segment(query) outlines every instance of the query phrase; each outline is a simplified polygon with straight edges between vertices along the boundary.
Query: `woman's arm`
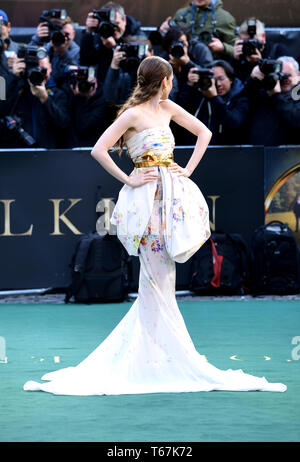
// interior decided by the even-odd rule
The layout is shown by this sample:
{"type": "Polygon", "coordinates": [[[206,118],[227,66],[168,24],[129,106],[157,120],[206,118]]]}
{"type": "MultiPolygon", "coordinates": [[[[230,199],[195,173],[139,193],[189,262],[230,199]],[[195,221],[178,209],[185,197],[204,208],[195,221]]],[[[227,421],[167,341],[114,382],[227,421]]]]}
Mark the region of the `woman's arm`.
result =
{"type": "Polygon", "coordinates": [[[143,169],[143,171],[138,175],[129,176],[117,166],[108,153],[109,149],[116,144],[116,143],[129,128],[133,128],[135,126],[137,119],[137,112],[132,108],[125,111],[118,119],[105,130],[93,148],[91,154],[101,165],[107,172],[120,181],[132,187],[140,186],[157,178],[156,171],[143,169]]]}
{"type": "MultiPolygon", "coordinates": [[[[191,175],[199,163],[205,153],[212,136],[212,132],[198,119],[178,105],[168,99],[167,103],[169,108],[171,112],[171,119],[176,123],[189,131],[194,135],[197,136],[197,141],[192,155],[184,170],[187,170],[183,174],[187,176],[191,175]]],[[[176,170],[172,169],[175,171],[180,171],[176,170]]]]}

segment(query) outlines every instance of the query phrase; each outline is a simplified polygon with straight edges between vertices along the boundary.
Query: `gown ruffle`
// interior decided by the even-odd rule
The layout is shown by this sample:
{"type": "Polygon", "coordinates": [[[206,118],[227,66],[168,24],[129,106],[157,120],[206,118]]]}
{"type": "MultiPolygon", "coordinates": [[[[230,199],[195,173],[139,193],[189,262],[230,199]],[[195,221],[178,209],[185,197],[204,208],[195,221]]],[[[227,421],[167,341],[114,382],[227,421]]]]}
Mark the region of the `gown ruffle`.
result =
{"type": "MultiPolygon", "coordinates": [[[[269,383],[265,377],[256,377],[248,374],[241,370],[221,370],[212,365],[196,350],[178,306],[175,295],[175,262],[185,262],[210,236],[208,209],[204,199],[198,187],[189,179],[169,173],[167,167],[156,167],[159,179],[138,188],[122,187],[111,221],[117,226],[118,236],[130,255],[139,255],[140,267],[138,297],[124,317],[108,336],[90,355],[77,365],[45,374],[42,378],[46,383],[31,381],[26,382],[22,389],[30,391],[42,391],[60,395],[108,395],[194,392],[220,390],[233,391],[261,391],[284,392],[287,387],[281,383],[269,383]]],[[[148,148],[161,153],[173,152],[174,140],[169,127],[158,127],[153,129],[148,129],[133,136],[127,144],[130,156],[134,159],[148,148]]],[[[138,174],[140,169],[134,169],[133,174],[138,174]]]]}

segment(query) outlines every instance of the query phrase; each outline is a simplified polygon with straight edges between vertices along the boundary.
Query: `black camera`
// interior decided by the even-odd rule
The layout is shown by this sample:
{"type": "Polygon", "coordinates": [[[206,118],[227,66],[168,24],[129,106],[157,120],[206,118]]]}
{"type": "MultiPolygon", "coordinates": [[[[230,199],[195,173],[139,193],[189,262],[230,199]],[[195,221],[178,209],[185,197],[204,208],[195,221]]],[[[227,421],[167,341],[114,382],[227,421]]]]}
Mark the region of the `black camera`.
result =
{"type": "Polygon", "coordinates": [[[257,32],[256,20],[255,19],[251,19],[247,21],[248,29],[248,35],[251,37],[248,39],[243,41],[242,50],[244,56],[247,57],[256,54],[256,50],[261,50],[263,46],[263,44],[258,40],[254,38],[257,32]]]}
{"type": "Polygon", "coordinates": [[[115,26],[114,22],[116,19],[116,12],[117,11],[104,8],[103,8],[99,10],[94,9],[93,12],[93,16],[94,18],[99,20],[99,24],[96,30],[96,32],[98,32],[101,37],[106,38],[113,36],[116,25],[115,26]]]}
{"type": "Polygon", "coordinates": [[[174,41],[171,46],[170,53],[173,57],[178,59],[182,57],[184,54],[184,45],[182,42],[178,41],[174,41]]]}
{"type": "Polygon", "coordinates": [[[22,122],[20,118],[15,115],[11,116],[7,116],[0,120],[1,125],[8,131],[17,135],[17,136],[20,140],[25,146],[32,147],[36,145],[36,140],[30,135],[22,128],[22,122]]]}
{"type": "Polygon", "coordinates": [[[67,18],[67,14],[66,10],[53,9],[51,10],[46,10],[42,11],[42,13],[40,17],[39,22],[47,22],[47,24],[49,29],[49,33],[48,37],[42,38],[40,39],[44,42],[52,41],[53,45],[58,47],[64,44],[69,38],[69,33],[62,31],[62,26],[60,23],[67,18]]]}
{"type": "Polygon", "coordinates": [[[200,33],[198,37],[198,40],[207,46],[209,44],[212,42],[212,38],[214,37],[216,38],[220,38],[218,32],[216,31],[213,33],[206,31],[204,31],[200,33]]]}
{"type": "Polygon", "coordinates": [[[18,48],[17,57],[24,59],[26,67],[25,71],[22,76],[29,79],[30,82],[34,85],[41,85],[44,80],[45,80],[47,72],[46,68],[40,68],[39,64],[39,60],[44,58],[48,55],[45,49],[40,47],[23,44],[19,44],[18,48]]]}
{"type": "Polygon", "coordinates": [[[279,61],[268,59],[260,59],[258,62],[259,69],[265,76],[262,81],[262,85],[265,90],[269,91],[273,90],[277,83],[279,81],[283,80],[289,76],[286,74],[282,73],[282,63],[279,61]]]}
{"type": "Polygon", "coordinates": [[[193,73],[198,74],[199,78],[198,82],[194,84],[195,87],[200,89],[204,91],[208,90],[212,85],[212,81],[214,77],[214,73],[212,69],[208,68],[197,68],[199,69],[193,71],[193,73]]]}
{"type": "Polygon", "coordinates": [[[79,66],[77,69],[73,69],[69,71],[69,79],[70,85],[74,88],[78,83],[78,89],[80,93],[85,95],[89,93],[90,89],[95,87],[95,82],[93,82],[89,81],[90,78],[94,78],[95,76],[95,71],[94,67],[79,66]]]}
{"type": "Polygon", "coordinates": [[[137,69],[140,63],[144,58],[148,50],[148,44],[142,43],[132,42],[127,43],[121,43],[119,51],[125,52],[126,58],[120,62],[120,66],[124,71],[128,71],[137,69]]]}

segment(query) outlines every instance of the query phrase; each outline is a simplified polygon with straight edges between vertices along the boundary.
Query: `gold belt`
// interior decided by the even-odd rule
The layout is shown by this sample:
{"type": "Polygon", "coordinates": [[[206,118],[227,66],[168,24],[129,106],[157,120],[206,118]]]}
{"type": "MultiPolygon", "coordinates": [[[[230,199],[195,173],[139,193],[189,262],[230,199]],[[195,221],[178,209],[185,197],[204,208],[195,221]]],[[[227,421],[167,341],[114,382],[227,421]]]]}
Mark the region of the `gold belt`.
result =
{"type": "Polygon", "coordinates": [[[173,153],[160,155],[156,155],[153,151],[148,150],[141,155],[139,161],[134,161],[134,164],[136,168],[142,167],[161,166],[167,166],[171,165],[174,161],[174,157],[173,153]]]}

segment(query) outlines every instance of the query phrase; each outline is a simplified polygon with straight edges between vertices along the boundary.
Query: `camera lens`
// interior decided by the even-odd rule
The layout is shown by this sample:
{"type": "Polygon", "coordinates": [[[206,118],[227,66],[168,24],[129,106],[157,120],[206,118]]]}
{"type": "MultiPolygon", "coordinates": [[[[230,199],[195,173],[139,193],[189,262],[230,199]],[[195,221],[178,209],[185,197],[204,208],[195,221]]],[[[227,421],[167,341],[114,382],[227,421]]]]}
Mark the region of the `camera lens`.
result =
{"type": "Polygon", "coordinates": [[[83,94],[87,94],[90,90],[93,86],[94,88],[94,84],[93,82],[85,81],[79,81],[78,84],[78,88],[79,92],[83,94]]]}
{"type": "Polygon", "coordinates": [[[40,59],[44,59],[47,55],[47,51],[43,48],[39,48],[36,53],[37,58],[40,59]]]}
{"type": "Polygon", "coordinates": [[[171,47],[171,49],[170,51],[172,56],[173,56],[178,59],[184,55],[184,50],[182,42],[174,42],[171,47]]]}
{"type": "Polygon", "coordinates": [[[44,80],[45,80],[46,74],[46,69],[34,68],[35,69],[31,69],[28,73],[28,76],[29,80],[33,85],[37,86],[41,85],[44,80]]]}
{"type": "Polygon", "coordinates": [[[101,23],[99,27],[99,34],[104,38],[108,38],[112,36],[113,36],[114,31],[114,27],[112,24],[108,23],[101,23]]]}
{"type": "Polygon", "coordinates": [[[66,40],[64,33],[60,32],[54,32],[51,37],[51,39],[53,43],[54,46],[60,46],[64,44],[66,40]]]}

